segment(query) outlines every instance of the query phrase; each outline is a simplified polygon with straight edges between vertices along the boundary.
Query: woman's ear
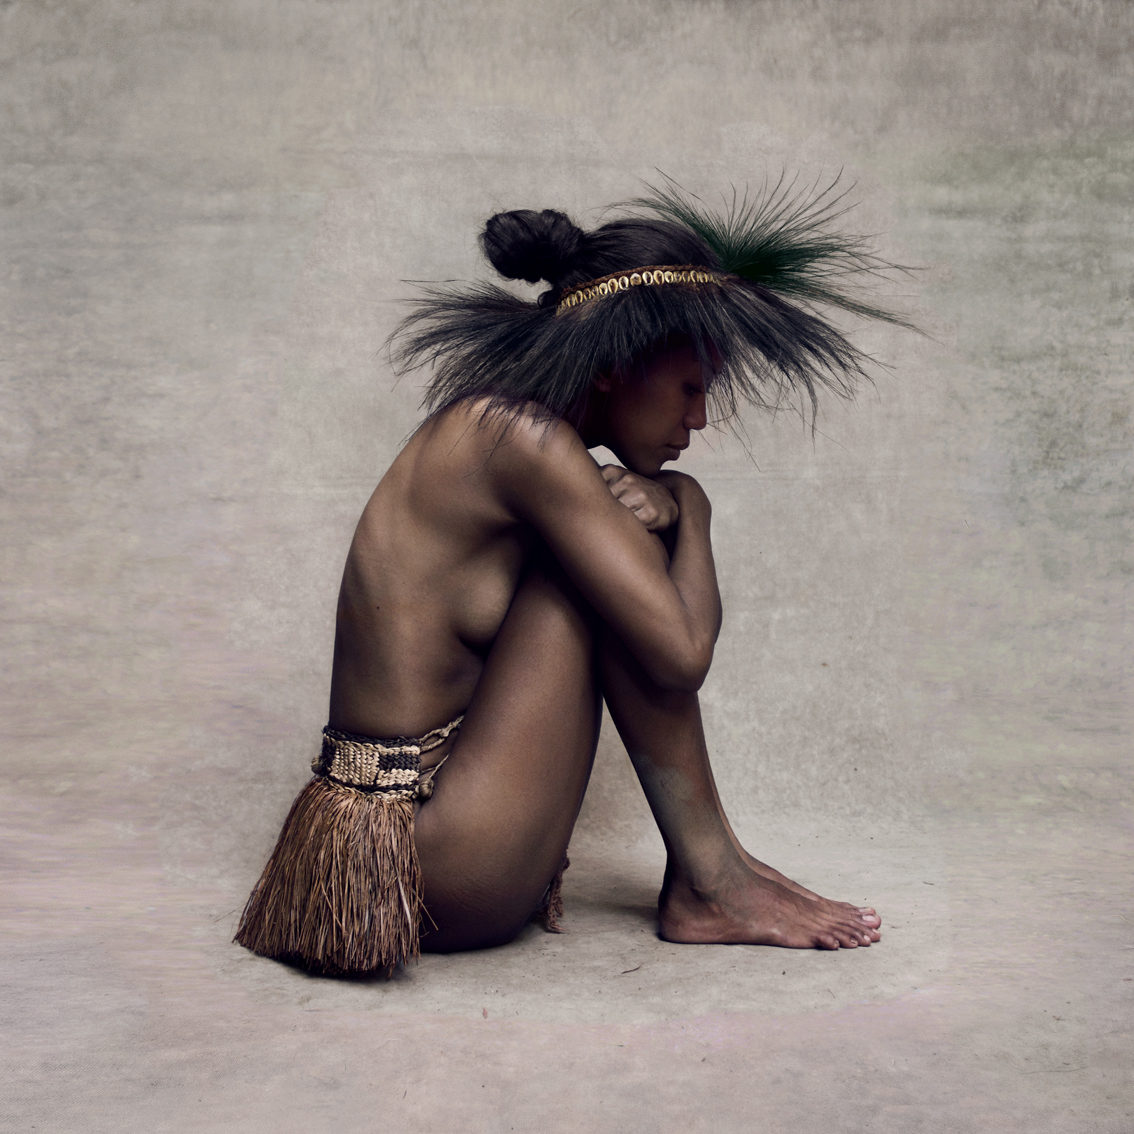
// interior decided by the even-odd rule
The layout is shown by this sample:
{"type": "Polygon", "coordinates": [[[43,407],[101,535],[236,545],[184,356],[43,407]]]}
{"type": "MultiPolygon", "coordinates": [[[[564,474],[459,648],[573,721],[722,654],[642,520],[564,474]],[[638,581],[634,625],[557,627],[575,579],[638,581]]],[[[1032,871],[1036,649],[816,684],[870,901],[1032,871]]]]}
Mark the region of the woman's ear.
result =
{"type": "Polygon", "coordinates": [[[597,374],[592,381],[594,388],[603,393],[610,393],[614,384],[614,377],[612,372],[608,371],[604,371],[597,374]]]}

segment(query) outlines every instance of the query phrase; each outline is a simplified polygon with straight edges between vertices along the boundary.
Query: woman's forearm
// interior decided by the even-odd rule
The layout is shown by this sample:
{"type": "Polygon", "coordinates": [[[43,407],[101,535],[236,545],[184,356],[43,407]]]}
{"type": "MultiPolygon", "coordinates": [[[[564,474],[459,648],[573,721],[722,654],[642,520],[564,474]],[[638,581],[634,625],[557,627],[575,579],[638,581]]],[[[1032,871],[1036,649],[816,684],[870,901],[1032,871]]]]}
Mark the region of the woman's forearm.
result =
{"type": "Polygon", "coordinates": [[[678,504],[679,518],[668,570],[670,579],[681,598],[687,615],[689,631],[693,645],[690,656],[690,685],[698,689],[708,671],[721,623],[721,606],[710,539],[711,505],[704,491],[694,479],[682,473],[666,472],[657,478],[673,495],[678,504]]]}

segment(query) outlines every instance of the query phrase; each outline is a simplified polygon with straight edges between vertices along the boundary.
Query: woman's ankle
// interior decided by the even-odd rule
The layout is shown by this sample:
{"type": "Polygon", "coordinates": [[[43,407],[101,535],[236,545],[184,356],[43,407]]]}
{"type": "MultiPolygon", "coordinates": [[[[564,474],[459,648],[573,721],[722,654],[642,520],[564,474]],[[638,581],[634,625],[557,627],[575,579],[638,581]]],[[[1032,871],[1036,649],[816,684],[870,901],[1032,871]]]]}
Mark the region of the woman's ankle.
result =
{"type": "Polygon", "coordinates": [[[751,872],[731,845],[712,855],[706,855],[693,860],[682,862],[671,856],[667,862],[662,889],[659,900],[666,900],[671,897],[686,903],[713,904],[725,892],[744,882],[751,872]]]}

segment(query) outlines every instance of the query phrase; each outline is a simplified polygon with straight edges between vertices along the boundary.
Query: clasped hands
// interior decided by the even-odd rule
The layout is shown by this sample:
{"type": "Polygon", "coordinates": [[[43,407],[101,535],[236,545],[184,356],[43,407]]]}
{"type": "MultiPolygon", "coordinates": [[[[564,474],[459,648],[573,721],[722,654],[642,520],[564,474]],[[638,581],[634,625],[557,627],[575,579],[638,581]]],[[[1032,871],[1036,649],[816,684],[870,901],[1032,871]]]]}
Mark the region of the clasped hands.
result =
{"type": "Polygon", "coordinates": [[[614,498],[630,510],[637,519],[651,532],[661,532],[673,526],[678,521],[679,509],[673,494],[659,481],[636,474],[618,465],[608,464],[600,467],[600,471],[614,498]]]}

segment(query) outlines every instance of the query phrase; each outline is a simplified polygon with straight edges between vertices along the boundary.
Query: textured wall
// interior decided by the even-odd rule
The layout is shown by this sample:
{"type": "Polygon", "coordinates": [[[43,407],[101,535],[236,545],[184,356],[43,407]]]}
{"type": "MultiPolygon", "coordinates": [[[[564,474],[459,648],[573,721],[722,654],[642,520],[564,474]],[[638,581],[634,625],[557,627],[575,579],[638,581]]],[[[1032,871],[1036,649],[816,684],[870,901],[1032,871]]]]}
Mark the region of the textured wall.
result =
{"type": "MultiPolygon", "coordinates": [[[[787,169],[809,178],[844,171],[863,203],[853,220],[898,259],[921,267],[908,286],[929,340],[867,327],[860,339],[888,367],[855,407],[828,406],[814,442],[794,416],[746,419],[751,457],[725,437],[686,460],[712,491],[728,622],[704,701],[710,737],[734,808],[918,811],[927,775],[1016,758],[1021,744],[1050,749],[1122,727],[1121,611],[1128,461],[1131,236],[1122,223],[1129,196],[1129,8],[1119,5],[870,3],[444,4],[6,4],[0,13],[9,68],[4,174],[6,454],[9,515],[22,534],[7,541],[12,665],[7,693],[42,771],[112,769],[155,726],[169,745],[153,756],[163,775],[187,758],[269,781],[277,810],[295,786],[325,707],[332,601],[356,513],[417,415],[413,383],[393,384],[380,353],[409,280],[483,275],[474,241],[479,221],[497,207],[558,205],[586,219],[660,168],[705,194],[787,169]],[[249,759],[250,738],[262,732],[270,745],[249,759]]],[[[602,792],[585,817],[598,830],[645,813],[602,792]]],[[[603,761],[615,795],[630,781],[603,761]]],[[[257,806],[262,838],[276,821],[257,806]]]]}
{"type": "MultiPolygon", "coordinates": [[[[1128,819],[1130,514],[1134,15],[1124,0],[589,0],[471,1],[0,2],[0,260],[5,678],[13,809],[28,830],[28,931],[87,923],[43,879],[66,876],[71,894],[108,869],[159,872],[174,887],[216,887],[221,914],[244,897],[299,783],[324,716],[337,576],[358,511],[418,415],[414,383],[394,384],[380,352],[412,279],[480,277],[477,226],[497,208],[560,206],[586,221],[661,169],[702,194],[798,169],[805,179],[842,173],[862,203],[849,220],[915,271],[901,297],[928,336],[865,327],[857,340],[880,360],[875,383],[853,406],[826,405],[813,440],[796,416],[745,417],[748,444],[714,437],[682,461],[710,490],[728,623],[702,700],[724,796],[745,831],[851,832],[850,857],[866,854],[869,829],[918,831],[920,863],[970,832],[1076,829],[1075,846],[1117,847],[1112,821],[1128,819]]],[[[630,774],[608,738],[576,841],[596,855],[655,836],[630,774]]],[[[129,885],[101,879],[107,909],[129,908],[129,885]]],[[[670,1008],[694,1011],[692,984],[670,1008]]]]}

